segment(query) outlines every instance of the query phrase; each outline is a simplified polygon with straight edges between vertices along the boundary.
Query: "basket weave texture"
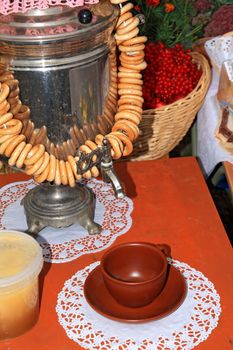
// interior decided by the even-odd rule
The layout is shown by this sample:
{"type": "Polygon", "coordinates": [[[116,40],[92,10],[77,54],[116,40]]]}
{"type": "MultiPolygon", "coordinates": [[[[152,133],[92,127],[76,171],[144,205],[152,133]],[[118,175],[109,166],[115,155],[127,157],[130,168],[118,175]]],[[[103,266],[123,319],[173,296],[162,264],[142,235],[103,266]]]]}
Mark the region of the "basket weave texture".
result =
{"type": "Polygon", "coordinates": [[[193,61],[202,69],[202,75],[197,85],[193,91],[185,97],[169,105],[157,109],[143,110],[142,120],[139,126],[141,133],[134,145],[134,150],[130,158],[131,161],[138,160],[158,159],[166,155],[181,141],[188,131],[192,124],[195,118],[197,113],[202,105],[207,92],[211,77],[211,73],[209,64],[206,58],[198,52],[192,52],[193,61]]]}

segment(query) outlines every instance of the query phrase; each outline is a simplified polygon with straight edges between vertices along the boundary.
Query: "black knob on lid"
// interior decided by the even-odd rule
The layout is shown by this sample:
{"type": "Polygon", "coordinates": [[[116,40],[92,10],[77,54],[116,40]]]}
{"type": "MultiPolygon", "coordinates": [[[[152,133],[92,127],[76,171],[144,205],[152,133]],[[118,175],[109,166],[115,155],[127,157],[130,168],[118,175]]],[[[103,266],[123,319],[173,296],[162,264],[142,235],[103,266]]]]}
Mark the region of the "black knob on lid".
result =
{"type": "Polygon", "coordinates": [[[83,9],[79,11],[78,16],[80,23],[84,24],[88,24],[91,23],[92,19],[92,14],[90,10],[88,9],[83,9]]]}

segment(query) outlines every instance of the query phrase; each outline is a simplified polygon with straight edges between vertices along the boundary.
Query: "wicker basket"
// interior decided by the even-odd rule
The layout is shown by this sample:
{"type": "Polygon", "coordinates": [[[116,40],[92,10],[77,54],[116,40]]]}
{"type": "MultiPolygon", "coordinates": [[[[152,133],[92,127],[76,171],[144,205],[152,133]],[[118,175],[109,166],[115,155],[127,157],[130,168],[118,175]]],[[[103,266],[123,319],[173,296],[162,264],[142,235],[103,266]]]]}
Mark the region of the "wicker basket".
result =
{"type": "Polygon", "coordinates": [[[140,126],[141,134],[134,145],[134,150],[130,158],[131,161],[138,160],[155,159],[160,158],[166,155],[180,142],[187,132],[194,121],[195,117],[203,102],[210,82],[211,74],[209,65],[207,60],[204,56],[197,52],[191,52],[193,59],[202,70],[203,73],[195,89],[188,95],[184,98],[164,107],[156,109],[144,110],[140,126]]]}

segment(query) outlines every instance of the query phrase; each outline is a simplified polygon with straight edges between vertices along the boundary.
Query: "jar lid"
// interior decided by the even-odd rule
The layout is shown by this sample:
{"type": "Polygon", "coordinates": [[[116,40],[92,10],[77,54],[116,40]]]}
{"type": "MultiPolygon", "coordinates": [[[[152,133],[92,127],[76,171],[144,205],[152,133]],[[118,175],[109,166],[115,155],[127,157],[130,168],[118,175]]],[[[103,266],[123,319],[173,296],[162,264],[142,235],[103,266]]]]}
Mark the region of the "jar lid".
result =
{"type": "Polygon", "coordinates": [[[38,276],[42,268],[43,264],[43,258],[42,249],[35,239],[27,234],[15,231],[2,230],[0,233],[0,288],[7,287],[38,276]]]}

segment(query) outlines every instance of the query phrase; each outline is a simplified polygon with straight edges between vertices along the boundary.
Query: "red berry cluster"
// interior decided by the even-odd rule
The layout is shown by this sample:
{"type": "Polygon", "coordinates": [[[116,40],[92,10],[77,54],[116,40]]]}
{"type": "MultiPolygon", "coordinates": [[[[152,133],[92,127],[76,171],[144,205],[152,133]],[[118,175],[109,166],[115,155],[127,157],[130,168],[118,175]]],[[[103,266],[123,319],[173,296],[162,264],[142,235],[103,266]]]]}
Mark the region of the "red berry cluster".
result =
{"type": "Polygon", "coordinates": [[[146,109],[154,109],[173,102],[188,95],[196,86],[201,76],[202,72],[192,60],[192,58],[189,54],[190,51],[185,49],[179,44],[172,48],[168,48],[162,43],[148,43],[145,49],[145,59],[148,65],[144,73],[144,83],[143,87],[144,107],[146,109]]]}

